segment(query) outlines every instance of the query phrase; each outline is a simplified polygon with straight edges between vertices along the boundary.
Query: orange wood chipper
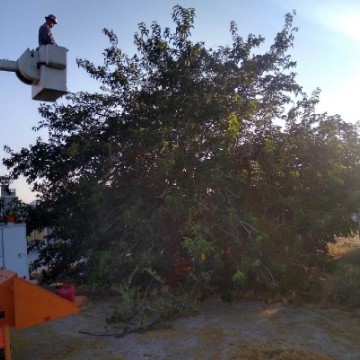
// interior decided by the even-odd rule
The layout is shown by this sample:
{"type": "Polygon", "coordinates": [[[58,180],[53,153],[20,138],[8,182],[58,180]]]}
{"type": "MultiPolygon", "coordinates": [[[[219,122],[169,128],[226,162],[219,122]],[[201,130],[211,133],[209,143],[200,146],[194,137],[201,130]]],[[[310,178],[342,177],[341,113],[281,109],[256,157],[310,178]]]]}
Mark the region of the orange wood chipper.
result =
{"type": "Polygon", "coordinates": [[[11,360],[10,337],[10,327],[14,327],[20,329],[40,324],[52,320],[74,314],[79,312],[81,306],[87,299],[82,296],[75,296],[74,302],[60,296],[17,276],[17,273],[4,269],[0,269],[0,360],[2,356],[7,360],[11,360]]]}

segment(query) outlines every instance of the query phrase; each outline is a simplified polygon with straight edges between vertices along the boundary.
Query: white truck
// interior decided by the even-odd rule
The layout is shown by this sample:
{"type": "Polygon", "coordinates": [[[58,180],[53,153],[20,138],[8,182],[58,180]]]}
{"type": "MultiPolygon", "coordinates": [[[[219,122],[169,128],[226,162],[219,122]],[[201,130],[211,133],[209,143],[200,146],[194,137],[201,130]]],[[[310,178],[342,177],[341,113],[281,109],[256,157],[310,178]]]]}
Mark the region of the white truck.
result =
{"type": "Polygon", "coordinates": [[[0,223],[0,268],[4,268],[16,272],[20,278],[25,278],[29,280],[29,268],[27,252],[26,227],[26,224],[9,222],[7,223],[0,223]]]}

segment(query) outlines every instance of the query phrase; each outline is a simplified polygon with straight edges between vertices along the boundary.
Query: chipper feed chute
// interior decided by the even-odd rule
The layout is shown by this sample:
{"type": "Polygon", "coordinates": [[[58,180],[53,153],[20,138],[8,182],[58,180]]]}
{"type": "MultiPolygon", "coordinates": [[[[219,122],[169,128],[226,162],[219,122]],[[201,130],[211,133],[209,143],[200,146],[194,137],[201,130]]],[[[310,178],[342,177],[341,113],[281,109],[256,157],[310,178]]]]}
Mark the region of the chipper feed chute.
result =
{"type": "Polygon", "coordinates": [[[79,307],[84,301],[85,297],[75,297],[75,302],[71,302],[24,279],[18,278],[17,273],[4,269],[0,269],[0,325],[1,331],[0,333],[1,341],[5,350],[5,360],[11,359],[10,350],[10,336],[9,327],[12,326],[19,329],[36,325],[52,320],[74,314],[80,311],[79,307]]]}

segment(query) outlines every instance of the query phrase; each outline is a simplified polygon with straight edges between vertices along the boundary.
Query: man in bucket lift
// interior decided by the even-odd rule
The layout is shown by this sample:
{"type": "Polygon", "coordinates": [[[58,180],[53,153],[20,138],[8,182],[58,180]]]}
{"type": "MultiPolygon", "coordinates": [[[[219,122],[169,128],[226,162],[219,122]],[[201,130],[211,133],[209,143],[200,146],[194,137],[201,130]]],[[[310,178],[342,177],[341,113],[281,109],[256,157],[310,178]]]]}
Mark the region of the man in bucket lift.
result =
{"type": "Polygon", "coordinates": [[[57,19],[55,15],[51,14],[46,17],[45,18],[46,22],[39,28],[39,35],[38,39],[39,43],[39,46],[51,44],[56,45],[56,43],[53,37],[51,30],[54,25],[57,24],[57,19]]]}

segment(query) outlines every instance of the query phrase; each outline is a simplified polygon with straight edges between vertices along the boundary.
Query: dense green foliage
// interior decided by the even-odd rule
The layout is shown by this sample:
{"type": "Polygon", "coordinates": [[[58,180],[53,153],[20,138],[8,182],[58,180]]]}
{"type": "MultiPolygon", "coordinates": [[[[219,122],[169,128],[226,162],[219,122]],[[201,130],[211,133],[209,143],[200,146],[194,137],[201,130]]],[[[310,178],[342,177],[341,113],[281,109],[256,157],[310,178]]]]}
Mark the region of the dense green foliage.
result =
{"type": "Polygon", "coordinates": [[[101,84],[101,92],[68,94],[65,104],[41,105],[40,112],[43,118],[36,128],[48,128],[49,141],[38,139],[34,145],[16,152],[8,148],[9,157],[3,161],[11,170],[12,177],[25,176],[39,193],[47,209],[48,223],[56,240],[43,255],[53,271],[49,276],[65,273],[81,262],[89,283],[110,285],[131,277],[132,283],[145,288],[167,282],[187,281],[193,287],[206,284],[220,292],[235,287],[263,287],[284,290],[306,285],[307,269],[318,264],[321,256],[326,253],[326,243],[336,236],[349,234],[355,226],[349,216],[358,209],[360,197],[359,136],[357,125],[345,123],[340,117],[315,113],[319,90],[308,97],[295,80],[295,63],[288,54],[294,39],[293,14],[286,14],[284,27],[276,36],[270,48],[262,53],[264,38],[250,34],[247,38],[241,37],[234,22],[230,27],[232,45],[211,49],[201,42],[192,42],[191,37],[195,11],[177,6],[172,11],[176,30],[163,29],[155,22],[148,28],[142,22],[134,38],[137,53],[130,57],[122,52],[113,31],[103,29],[111,44],[104,52],[104,62],[101,67],[81,58],[77,64],[101,84]],[[174,270],[182,261],[184,269],[174,270]]]}

